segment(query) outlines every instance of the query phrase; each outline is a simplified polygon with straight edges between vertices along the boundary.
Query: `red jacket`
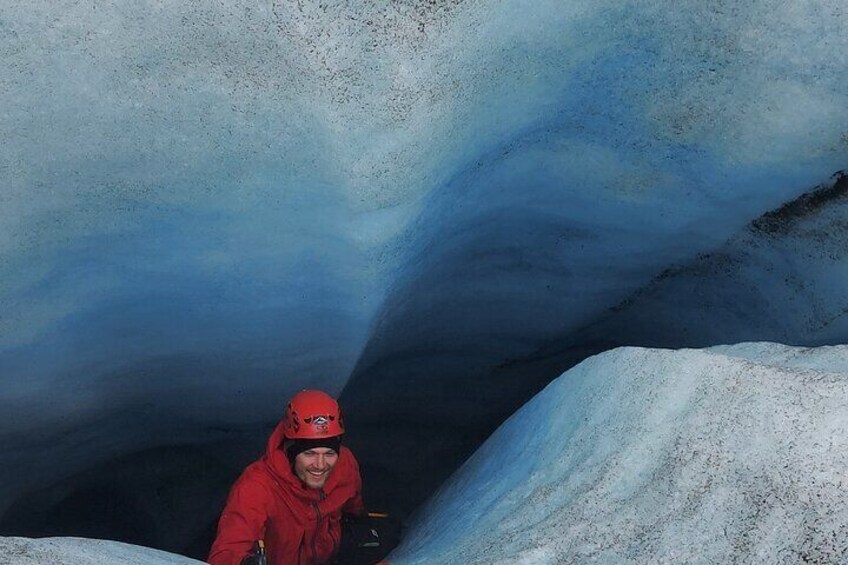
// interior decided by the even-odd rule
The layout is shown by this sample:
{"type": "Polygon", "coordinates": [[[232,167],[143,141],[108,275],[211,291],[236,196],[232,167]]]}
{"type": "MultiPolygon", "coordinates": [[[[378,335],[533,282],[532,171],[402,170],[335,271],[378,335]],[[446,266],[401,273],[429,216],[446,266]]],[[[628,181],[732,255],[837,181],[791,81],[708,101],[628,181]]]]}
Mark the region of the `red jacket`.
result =
{"type": "Polygon", "coordinates": [[[354,514],[365,513],[361,493],[361,481],[358,463],[350,450],[342,446],[337,463],[321,490],[306,487],[294,473],[286,456],[280,447],[283,439],[281,422],[268,440],[266,455],[248,466],[233,486],[218,525],[218,531],[207,562],[213,565],[238,565],[250,552],[254,542],[259,539],[265,540],[268,565],[316,565],[328,563],[335,555],[340,545],[342,512],[354,514]]]}

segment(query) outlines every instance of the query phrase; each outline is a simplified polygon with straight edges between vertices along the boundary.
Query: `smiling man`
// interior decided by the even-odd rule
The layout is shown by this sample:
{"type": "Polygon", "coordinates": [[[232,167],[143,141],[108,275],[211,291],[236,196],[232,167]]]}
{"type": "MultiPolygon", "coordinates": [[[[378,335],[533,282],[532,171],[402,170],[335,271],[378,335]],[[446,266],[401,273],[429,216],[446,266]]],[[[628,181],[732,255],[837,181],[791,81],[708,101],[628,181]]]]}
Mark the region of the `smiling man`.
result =
{"type": "Polygon", "coordinates": [[[341,544],[343,514],[363,515],[364,509],[361,494],[361,481],[358,464],[351,451],[341,445],[344,425],[339,406],[333,398],[321,391],[305,390],[295,395],[288,404],[285,415],[269,439],[265,455],[247,467],[233,487],[219,522],[217,535],[208,560],[211,565],[237,565],[263,562],[257,554],[267,552],[264,557],[269,565],[320,565],[334,562],[341,544]]]}

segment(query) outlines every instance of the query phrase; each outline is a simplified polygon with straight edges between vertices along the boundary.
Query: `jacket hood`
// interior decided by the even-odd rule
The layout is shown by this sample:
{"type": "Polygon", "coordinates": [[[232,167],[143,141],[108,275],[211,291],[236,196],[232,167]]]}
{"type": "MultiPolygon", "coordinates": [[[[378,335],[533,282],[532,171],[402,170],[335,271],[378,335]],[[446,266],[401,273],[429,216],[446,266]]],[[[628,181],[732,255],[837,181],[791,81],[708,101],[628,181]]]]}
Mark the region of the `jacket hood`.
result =
{"type": "Polygon", "coordinates": [[[282,444],[285,438],[284,433],[284,422],[280,421],[270,436],[267,442],[265,454],[263,460],[277,478],[281,479],[293,485],[299,485],[300,481],[294,474],[289,461],[282,449],[282,444]]]}

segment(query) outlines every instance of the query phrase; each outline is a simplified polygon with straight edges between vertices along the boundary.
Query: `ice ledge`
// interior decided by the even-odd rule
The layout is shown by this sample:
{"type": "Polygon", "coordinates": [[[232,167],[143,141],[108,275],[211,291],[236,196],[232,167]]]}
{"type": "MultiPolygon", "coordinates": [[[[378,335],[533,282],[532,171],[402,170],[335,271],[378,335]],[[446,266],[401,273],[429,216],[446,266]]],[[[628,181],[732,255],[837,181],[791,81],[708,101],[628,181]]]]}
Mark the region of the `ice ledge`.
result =
{"type": "Polygon", "coordinates": [[[396,565],[412,563],[469,563],[680,562],[836,563],[848,558],[848,345],[814,349],[759,343],[698,350],[617,349],[588,359],[563,375],[513,415],[464,465],[432,499],[391,561],[396,565]]]}
{"type": "Polygon", "coordinates": [[[181,556],[153,549],[113,541],[67,537],[60,537],[36,539],[17,537],[0,537],[0,565],[178,565],[201,565],[201,562],[181,556]]]}

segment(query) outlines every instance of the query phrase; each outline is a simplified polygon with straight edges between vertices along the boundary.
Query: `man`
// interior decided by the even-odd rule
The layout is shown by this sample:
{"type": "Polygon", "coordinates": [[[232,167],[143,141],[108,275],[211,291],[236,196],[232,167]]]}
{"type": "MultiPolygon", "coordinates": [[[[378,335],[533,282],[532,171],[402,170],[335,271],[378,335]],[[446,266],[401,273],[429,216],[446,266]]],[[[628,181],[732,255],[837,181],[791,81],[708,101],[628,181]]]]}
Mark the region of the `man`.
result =
{"type": "Polygon", "coordinates": [[[265,455],[247,467],[233,487],[219,522],[218,531],[208,560],[211,565],[238,565],[252,562],[254,554],[266,551],[267,565],[315,565],[331,563],[335,558],[341,543],[343,514],[364,515],[359,467],[351,451],[340,444],[345,431],[342,416],[337,402],[323,391],[305,390],[296,394],[288,405],[283,419],[269,438],[265,455]]]}

